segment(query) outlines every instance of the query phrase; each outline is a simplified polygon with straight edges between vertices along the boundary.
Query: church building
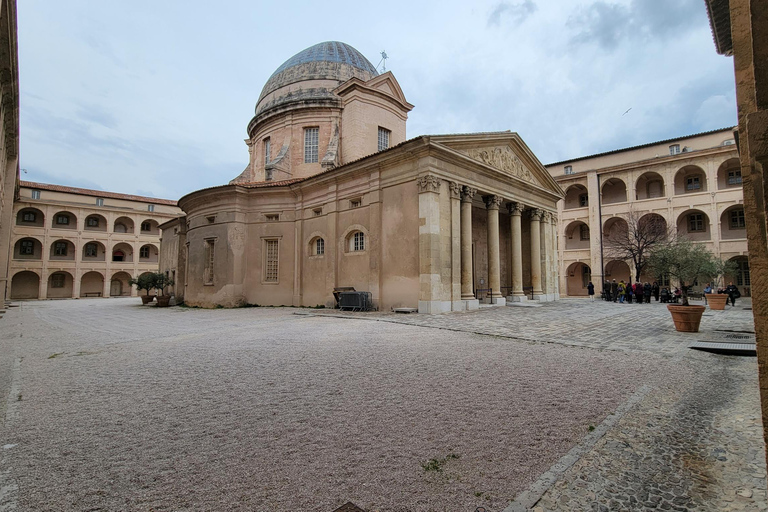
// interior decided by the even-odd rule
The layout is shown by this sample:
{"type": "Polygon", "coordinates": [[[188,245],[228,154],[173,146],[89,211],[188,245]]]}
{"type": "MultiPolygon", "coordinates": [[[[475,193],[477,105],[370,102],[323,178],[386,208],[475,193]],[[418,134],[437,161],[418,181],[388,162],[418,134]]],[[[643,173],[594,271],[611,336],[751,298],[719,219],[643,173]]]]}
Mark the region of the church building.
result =
{"type": "Polygon", "coordinates": [[[249,163],[242,173],[226,185],[199,190],[182,197],[177,203],[186,215],[162,224],[160,270],[176,274],[175,294],[188,305],[206,307],[247,305],[334,306],[334,289],[348,287],[370,293],[375,307],[382,311],[400,307],[417,308],[420,313],[438,313],[478,308],[479,300],[495,304],[530,299],[549,301],[559,298],[557,250],[557,202],[564,196],[561,188],[516,132],[504,132],[406,137],[407,115],[412,109],[392,72],[381,73],[355,48],[340,42],[323,42],[300,52],[281,65],[267,81],[257,102],[254,116],[247,126],[249,163]]]}

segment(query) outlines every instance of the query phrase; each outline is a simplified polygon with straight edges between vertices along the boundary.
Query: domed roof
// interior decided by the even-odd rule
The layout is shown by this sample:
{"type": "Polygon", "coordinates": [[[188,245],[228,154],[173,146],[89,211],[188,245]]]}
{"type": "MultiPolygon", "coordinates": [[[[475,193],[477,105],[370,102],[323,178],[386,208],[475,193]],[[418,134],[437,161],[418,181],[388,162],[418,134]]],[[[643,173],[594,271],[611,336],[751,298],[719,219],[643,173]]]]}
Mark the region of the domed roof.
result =
{"type": "Polygon", "coordinates": [[[376,69],[359,51],[347,44],[335,41],[329,41],[314,45],[296,54],[281,65],[269,78],[262,91],[256,106],[256,116],[266,110],[294,100],[322,99],[334,96],[330,93],[331,87],[301,89],[272,98],[262,103],[265,97],[283,87],[300,82],[310,80],[334,80],[338,85],[354,77],[366,81],[378,75],[376,69]]]}

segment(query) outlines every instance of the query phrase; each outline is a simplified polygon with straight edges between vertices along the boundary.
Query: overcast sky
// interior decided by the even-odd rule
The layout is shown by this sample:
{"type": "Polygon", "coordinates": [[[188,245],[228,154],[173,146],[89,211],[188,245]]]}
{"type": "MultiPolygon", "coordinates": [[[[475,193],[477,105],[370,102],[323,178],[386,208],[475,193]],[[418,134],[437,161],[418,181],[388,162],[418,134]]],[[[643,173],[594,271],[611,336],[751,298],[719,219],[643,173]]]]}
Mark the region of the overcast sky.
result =
{"type": "Polygon", "coordinates": [[[716,55],[704,4],[701,0],[520,0],[337,2],[226,0],[142,0],[120,1],[70,0],[20,0],[18,6],[21,106],[21,155],[22,179],[174,199],[199,188],[223,184],[238,175],[247,164],[246,127],[264,83],[278,66],[294,54],[318,42],[336,40],[351,44],[377,66],[382,49],[388,53],[387,69],[395,74],[409,102],[415,105],[407,125],[408,135],[507,130],[517,131],[542,162],[546,163],[737,124],[732,59],[716,55]]]}

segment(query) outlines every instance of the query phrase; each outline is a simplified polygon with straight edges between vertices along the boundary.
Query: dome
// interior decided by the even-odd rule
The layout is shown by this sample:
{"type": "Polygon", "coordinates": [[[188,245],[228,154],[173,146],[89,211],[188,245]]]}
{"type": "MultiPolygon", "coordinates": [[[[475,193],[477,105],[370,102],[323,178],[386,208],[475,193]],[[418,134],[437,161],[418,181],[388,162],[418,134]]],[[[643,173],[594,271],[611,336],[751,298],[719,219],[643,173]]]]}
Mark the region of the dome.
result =
{"type": "Polygon", "coordinates": [[[256,106],[256,116],[275,107],[296,101],[319,100],[334,100],[332,89],[353,77],[366,81],[378,75],[375,67],[363,55],[350,45],[335,41],[329,41],[314,45],[296,54],[281,65],[269,78],[262,91],[256,106]],[[333,87],[319,86],[305,87],[298,86],[279,94],[271,94],[287,86],[310,80],[331,80],[336,82],[333,87]]]}

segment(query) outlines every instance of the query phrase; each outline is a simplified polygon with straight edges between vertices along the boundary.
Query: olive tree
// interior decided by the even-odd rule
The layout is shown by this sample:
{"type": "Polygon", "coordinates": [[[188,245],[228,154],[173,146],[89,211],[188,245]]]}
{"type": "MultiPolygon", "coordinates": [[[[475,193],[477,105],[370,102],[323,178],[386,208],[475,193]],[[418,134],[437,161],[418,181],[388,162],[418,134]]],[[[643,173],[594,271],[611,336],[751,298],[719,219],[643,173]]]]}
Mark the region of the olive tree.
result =
{"type": "Polygon", "coordinates": [[[703,279],[710,280],[719,275],[723,271],[728,272],[727,263],[722,261],[709,251],[704,245],[695,243],[685,239],[674,239],[666,243],[657,245],[651,253],[647,263],[648,269],[656,275],[667,275],[679,281],[682,292],[682,306],[688,306],[688,287],[697,279],[703,279]]]}

